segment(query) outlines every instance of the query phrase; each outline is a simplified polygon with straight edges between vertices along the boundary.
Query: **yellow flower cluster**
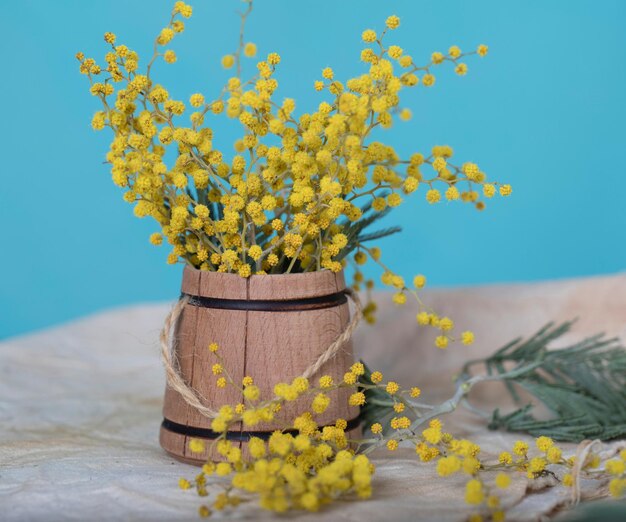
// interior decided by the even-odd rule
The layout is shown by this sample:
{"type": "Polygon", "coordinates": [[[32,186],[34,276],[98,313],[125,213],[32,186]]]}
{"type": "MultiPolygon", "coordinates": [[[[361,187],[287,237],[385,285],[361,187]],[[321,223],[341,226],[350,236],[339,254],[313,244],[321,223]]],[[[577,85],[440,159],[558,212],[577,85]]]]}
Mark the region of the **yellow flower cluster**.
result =
{"type": "MultiPolygon", "coordinates": [[[[274,74],[281,61],[280,55],[272,52],[256,62],[256,73],[247,78],[242,77],[243,59],[258,56],[257,46],[241,37],[239,49],[221,59],[224,68],[237,68],[217,97],[193,92],[187,102],[173,98],[167,88],[153,79],[154,67],[160,58],[171,64],[178,60],[174,51],[166,47],[185,29],[184,19],[192,16],[192,8],[184,2],[176,2],[169,22],[156,37],[154,54],[141,69],[138,53],[118,42],[114,33],[106,33],[103,38],[110,47],[104,66],[78,52],[80,71],[89,78],[91,92],[104,106],[92,119],[93,129],[109,128],[114,134],[107,157],[114,183],[124,190],[124,200],[134,205],[135,216],[155,218],[162,230],[149,236],[153,245],[170,244],[169,264],[182,260],[202,270],[237,273],[245,278],[253,274],[301,272],[326,269],[340,272],[348,262],[347,254],[355,250],[355,287],[364,281],[358,266],[370,259],[379,262],[380,249],[364,247],[356,231],[364,219],[364,207],[377,214],[401,204],[404,198],[424,186],[426,200],[433,205],[443,199],[460,200],[484,209],[481,197],[511,194],[510,186],[487,181],[487,176],[474,162],[452,163],[453,149],[446,145],[433,147],[430,153],[415,152],[405,159],[374,134],[410,117],[410,110],[401,105],[401,92],[419,85],[432,86],[436,80],[431,68],[449,60],[460,75],[468,70],[459,60],[471,54],[486,55],[486,45],[466,54],[454,45],[447,54],[433,53],[430,63],[419,67],[401,47],[383,42],[387,32],[398,28],[401,20],[395,15],[386,18],[386,29],[379,35],[369,28],[361,35],[366,45],[360,56],[365,68],[361,74],[341,82],[331,67],[323,69],[314,89],[328,94],[315,109],[296,115],[296,101],[290,97],[278,102],[274,96],[279,84],[274,74]],[[242,135],[234,142],[234,154],[216,148],[213,119],[224,117],[239,121],[242,135]]],[[[386,269],[382,282],[399,289],[394,301],[401,304],[406,300],[404,283],[386,269]]],[[[443,332],[436,344],[443,349],[451,337],[443,332]]],[[[365,318],[373,322],[374,304],[367,304],[365,318]]],[[[248,0],[244,22],[253,5],[248,0]]]]}
{"type": "MultiPolygon", "coordinates": [[[[471,477],[466,484],[465,502],[480,510],[470,516],[469,520],[480,522],[484,520],[502,521],[506,518],[501,503],[501,493],[510,486],[513,474],[521,472],[526,474],[527,478],[532,480],[547,475],[556,476],[555,471],[557,467],[568,471],[575,466],[575,458],[563,459],[562,451],[550,437],[540,436],[534,442],[540,454],[530,458],[528,454],[530,450],[528,443],[521,441],[515,442],[510,452],[502,452],[494,464],[479,459],[480,447],[468,441],[457,441],[453,439],[448,443],[444,436],[432,452],[441,456],[437,462],[438,475],[445,477],[462,471],[471,477]],[[497,471],[493,482],[484,480],[485,472],[497,471]],[[554,471],[548,467],[554,465],[554,471]]],[[[625,468],[626,451],[622,451],[621,459],[606,462],[606,472],[613,475],[611,483],[611,493],[617,497],[625,493],[623,473],[625,468]]],[[[599,457],[591,453],[583,465],[583,471],[598,467],[599,457]]],[[[567,472],[562,475],[561,483],[565,486],[573,486],[573,475],[567,472]]]]}
{"type": "Polygon", "coordinates": [[[511,452],[502,452],[499,456],[499,463],[504,466],[513,466],[515,469],[526,472],[529,479],[537,478],[543,475],[546,469],[549,464],[564,464],[566,463],[562,456],[562,451],[559,447],[555,445],[553,440],[549,437],[541,436],[536,439],[536,446],[538,450],[542,452],[541,456],[534,457],[530,459],[528,457],[529,445],[523,441],[516,441],[511,452]]]}
{"type": "MultiPolygon", "coordinates": [[[[504,520],[506,515],[500,499],[516,474],[524,474],[527,479],[561,475],[561,483],[568,488],[575,480],[571,472],[576,464],[575,457],[564,458],[560,447],[549,437],[541,436],[535,439],[535,450],[525,441],[516,441],[509,451],[503,451],[494,462],[482,458],[480,446],[470,440],[455,437],[444,430],[439,415],[451,412],[450,400],[438,407],[417,402],[422,392],[418,387],[404,388],[394,381],[385,381],[381,371],[370,372],[361,361],[353,364],[342,380],[336,382],[328,375],[321,376],[315,384],[302,377],[274,385],[273,397],[264,400],[252,377],[246,375],[240,384],[233,380],[224,364],[217,343],[212,343],[208,350],[218,359],[213,367],[226,383],[237,388],[242,396],[241,404],[221,406],[211,428],[220,434],[207,449],[207,442],[197,439],[189,441],[189,451],[210,456],[201,473],[192,481],[182,478],[179,483],[182,489],[195,488],[200,496],[207,497],[206,483],[210,476],[226,478],[225,492],[215,497],[211,505],[202,505],[199,511],[202,516],[237,505],[251,496],[257,498],[261,507],[278,512],[299,509],[314,511],[334,500],[355,494],[359,498],[367,498],[372,494],[371,479],[375,469],[366,455],[379,448],[394,452],[403,444],[412,446],[421,462],[433,462],[440,477],[466,474],[465,501],[474,511],[469,520],[504,520]],[[348,387],[352,393],[348,400],[350,405],[366,406],[372,396],[378,406],[386,404],[391,415],[381,413],[378,421],[369,426],[372,437],[358,440],[348,438],[346,421],[338,418],[333,425],[319,426],[314,418],[327,410],[331,403],[330,391],[348,387]],[[252,428],[260,422],[277,421],[275,415],[285,403],[304,398],[305,410],[295,413],[282,430],[273,431],[267,440],[252,436],[247,445],[248,457],[244,457],[240,448],[227,440],[230,428],[239,430],[239,422],[246,428],[252,428]]],[[[603,471],[597,472],[602,460],[592,452],[586,457],[581,473],[592,473],[608,480],[611,494],[619,498],[626,493],[626,449],[616,458],[605,462],[603,471]]]]}
{"type": "MultiPolygon", "coordinates": [[[[451,411],[449,401],[438,408],[415,401],[421,394],[420,388],[403,389],[396,383],[381,384],[384,377],[381,372],[376,371],[369,374],[369,381],[359,383],[360,390],[365,391],[364,404],[368,401],[367,390],[377,390],[372,396],[378,406],[384,405],[380,391],[384,390],[390,399],[387,404],[390,420],[384,421],[386,414],[384,410],[379,410],[380,420],[369,427],[374,438],[362,442],[371,445],[364,450],[367,454],[374,448],[385,447],[390,451],[396,451],[402,443],[413,446],[421,462],[435,462],[437,472],[442,478],[462,472],[470,477],[466,484],[465,501],[479,511],[470,516],[470,520],[505,520],[505,511],[501,504],[501,493],[510,486],[514,474],[523,473],[529,481],[549,475],[556,476],[555,472],[561,469],[562,475],[561,483],[565,486],[572,486],[574,481],[571,471],[575,464],[575,458],[564,458],[562,449],[549,437],[541,436],[535,440],[536,450],[540,453],[530,456],[531,448],[526,441],[516,441],[510,451],[502,452],[495,463],[480,458],[481,447],[470,440],[457,438],[443,430],[442,422],[432,414],[439,412],[443,414],[451,411]],[[496,471],[493,481],[485,479],[486,474],[496,471]],[[397,413],[408,412],[401,416],[393,416],[393,412],[397,413]],[[427,427],[421,427],[428,421],[427,427]]],[[[626,450],[622,450],[618,459],[610,460],[605,463],[605,469],[600,478],[610,477],[610,491],[613,496],[620,497],[626,494],[626,450]]],[[[598,455],[590,453],[582,467],[582,473],[599,468],[601,461],[598,455]]]]}
{"type": "MultiPolygon", "coordinates": [[[[420,310],[416,315],[417,325],[431,327],[437,330],[439,334],[435,340],[435,346],[441,349],[447,348],[450,342],[458,339],[451,333],[455,323],[448,317],[439,317],[433,310],[426,306],[420,297],[419,291],[426,286],[426,277],[420,273],[413,278],[413,288],[407,286],[403,277],[392,272],[385,264],[380,261],[380,250],[376,247],[370,248],[360,245],[354,256],[354,260],[357,267],[353,289],[357,291],[361,289],[360,285],[364,279],[363,274],[358,270],[358,266],[366,263],[367,255],[384,270],[380,280],[383,284],[392,288],[396,291],[393,297],[394,304],[403,305],[407,302],[407,296],[414,298],[420,310]]],[[[376,305],[371,296],[372,282],[368,281],[365,286],[368,293],[368,302],[363,311],[366,321],[371,324],[375,322],[376,305]]],[[[465,345],[471,345],[474,341],[474,334],[470,331],[465,331],[457,338],[465,345]]]]}
{"type": "Polygon", "coordinates": [[[618,498],[626,495],[626,449],[622,449],[619,455],[619,459],[610,460],[605,463],[605,470],[611,477],[609,484],[609,491],[612,496],[618,498]]]}
{"type": "MultiPolygon", "coordinates": [[[[200,474],[195,477],[194,484],[200,496],[206,496],[206,480],[212,475],[220,477],[230,476],[231,487],[242,492],[258,496],[261,507],[280,513],[297,508],[315,512],[322,506],[343,495],[355,493],[363,499],[371,495],[372,466],[366,457],[347,450],[337,450],[325,442],[319,443],[304,433],[294,436],[277,431],[272,434],[267,442],[257,437],[252,437],[247,444],[251,459],[244,461],[240,448],[224,438],[215,444],[215,451],[223,460],[218,462],[210,461],[204,465],[200,474]]],[[[236,507],[243,499],[229,488],[226,492],[217,496],[210,507],[203,504],[198,511],[203,516],[211,515],[211,510],[222,510],[230,506],[236,507]]],[[[205,443],[194,438],[189,445],[191,451],[205,450],[205,443]]],[[[182,489],[189,489],[193,486],[187,479],[181,479],[179,484],[182,489]]]]}
{"type": "MultiPolygon", "coordinates": [[[[462,466],[449,456],[440,458],[437,469],[441,476],[446,476],[463,469],[473,477],[467,482],[465,499],[468,504],[482,507],[482,512],[474,513],[469,519],[478,522],[485,520],[505,520],[505,514],[502,509],[498,492],[507,489],[512,481],[512,474],[522,472],[531,480],[548,475],[556,477],[556,470],[560,468],[562,486],[569,487],[574,485],[575,480],[571,470],[576,466],[576,458],[572,457],[565,459],[562,455],[562,451],[550,437],[540,436],[535,441],[535,445],[540,454],[533,457],[528,456],[530,449],[528,443],[521,441],[515,442],[510,452],[506,451],[500,454],[496,463],[490,464],[478,460],[474,470],[468,470],[466,466],[462,466]],[[497,471],[492,485],[488,484],[480,475],[480,471],[497,471]]],[[[604,472],[593,471],[600,466],[601,458],[592,452],[587,456],[581,470],[581,478],[610,478],[609,489],[612,496],[620,497],[626,494],[626,450],[622,450],[618,458],[606,461],[604,472]]]]}
{"type": "MultiPolygon", "coordinates": [[[[312,386],[307,378],[297,377],[290,383],[277,383],[274,388],[274,396],[268,400],[262,400],[259,389],[249,375],[243,378],[241,386],[233,381],[219,354],[219,346],[213,342],[208,348],[218,360],[213,366],[229,385],[237,387],[241,392],[244,402],[235,406],[223,405],[210,427],[221,435],[207,449],[207,442],[193,438],[189,443],[189,450],[195,453],[203,453],[209,449],[209,454],[215,458],[208,461],[193,481],[182,478],[178,485],[183,489],[195,488],[201,497],[207,497],[206,483],[210,476],[229,477],[229,486],[209,505],[200,506],[199,514],[207,517],[214,511],[237,506],[246,494],[256,496],[261,507],[278,513],[296,509],[316,511],[325,504],[342,497],[355,494],[359,498],[368,498],[371,494],[371,479],[374,469],[366,455],[359,455],[350,447],[346,432],[347,422],[343,419],[337,419],[334,425],[318,426],[314,417],[326,410],[331,400],[326,391],[349,385],[344,382],[333,384],[331,376],[321,376],[318,387],[312,386]],[[234,425],[241,423],[246,428],[252,428],[260,422],[270,422],[285,402],[291,402],[303,397],[312,397],[309,410],[301,412],[283,431],[274,431],[266,441],[258,437],[251,437],[247,445],[249,458],[244,458],[241,449],[227,440],[227,434],[234,425]]],[[[355,363],[349,372],[358,377],[366,371],[362,363],[355,363]]]]}

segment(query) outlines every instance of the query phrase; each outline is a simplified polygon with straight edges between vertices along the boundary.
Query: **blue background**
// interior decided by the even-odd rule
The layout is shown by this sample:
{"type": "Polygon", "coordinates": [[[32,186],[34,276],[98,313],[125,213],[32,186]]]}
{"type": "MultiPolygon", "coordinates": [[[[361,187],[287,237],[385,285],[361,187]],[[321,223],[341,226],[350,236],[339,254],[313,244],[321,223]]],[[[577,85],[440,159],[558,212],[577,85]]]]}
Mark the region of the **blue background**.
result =
{"type": "MultiPolygon", "coordinates": [[[[311,86],[324,66],[333,66],[342,77],[362,72],[359,62],[360,34],[366,28],[380,29],[389,14],[398,14],[403,22],[392,38],[418,61],[426,62],[432,50],[446,51],[452,43],[469,50],[481,42],[490,45],[489,57],[468,59],[469,76],[458,78],[449,67],[438,72],[436,88],[406,91],[405,105],[412,106],[415,118],[388,131],[383,140],[396,142],[399,152],[427,151],[434,144],[452,144],[457,161],[476,161],[492,178],[512,183],[514,191],[511,198],[494,200],[482,214],[458,202],[427,206],[421,190],[388,221],[404,223],[405,234],[384,241],[388,262],[406,277],[422,271],[433,285],[455,285],[568,277],[624,270],[626,254],[624,197],[626,173],[621,165],[625,148],[626,39],[624,35],[625,1],[389,1],[368,0],[296,2],[259,0],[249,24],[247,39],[258,43],[260,54],[278,50],[282,57],[279,97],[294,96],[300,109],[310,109],[320,101],[311,86]]],[[[74,53],[80,50],[101,60],[106,49],[101,35],[107,30],[147,58],[154,37],[167,20],[173,1],[109,0],[105,2],[2,0],[2,63],[0,137],[2,156],[0,199],[0,338],[25,332],[116,305],[176,298],[181,268],[165,265],[166,250],[150,246],[147,236],[157,228],[153,222],[136,219],[110,179],[108,167],[102,163],[111,136],[91,131],[90,119],[100,103],[88,94],[86,79],[78,74],[74,53]]],[[[222,55],[234,49],[238,33],[237,0],[197,0],[186,30],[171,46],[180,56],[176,65],[159,64],[155,75],[181,100],[193,92],[216,93],[228,75],[218,65],[222,55]]],[[[235,137],[232,126],[218,132],[217,145],[227,146],[235,137]]]]}

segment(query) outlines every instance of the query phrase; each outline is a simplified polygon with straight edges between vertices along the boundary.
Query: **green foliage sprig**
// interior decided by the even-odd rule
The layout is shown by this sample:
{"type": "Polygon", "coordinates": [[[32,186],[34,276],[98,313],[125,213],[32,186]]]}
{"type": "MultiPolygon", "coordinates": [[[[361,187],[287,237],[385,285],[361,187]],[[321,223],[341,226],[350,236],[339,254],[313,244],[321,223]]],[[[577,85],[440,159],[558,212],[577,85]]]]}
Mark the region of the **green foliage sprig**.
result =
{"type": "Polygon", "coordinates": [[[617,338],[608,339],[601,333],[561,349],[548,349],[549,343],[567,333],[574,321],[556,326],[551,322],[526,341],[516,339],[487,358],[468,362],[464,367],[460,380],[469,378],[471,368],[478,365],[484,366],[488,375],[503,375],[513,369],[524,369],[513,377],[502,377],[515,403],[522,403],[517,389],[521,388],[550,410],[552,417],[546,420],[538,419],[535,414],[535,407],[532,403],[524,405],[514,411],[503,415],[498,408],[492,414],[489,428],[528,432],[533,435],[545,435],[561,441],[577,442],[587,438],[609,440],[626,435],[626,351],[617,338]]]}
{"type": "MultiPolygon", "coordinates": [[[[556,326],[550,322],[527,340],[515,339],[486,358],[468,361],[455,381],[461,400],[455,402],[454,406],[460,405],[489,419],[488,428],[530,433],[535,436],[547,436],[560,441],[578,442],[586,438],[608,440],[626,436],[626,351],[617,338],[606,339],[604,334],[598,334],[561,349],[549,349],[548,345],[568,332],[572,325],[573,321],[556,326]],[[510,413],[502,414],[499,407],[490,413],[482,412],[468,402],[467,396],[474,385],[488,381],[500,381],[505,384],[511,396],[519,407],[510,413]],[[544,406],[552,413],[549,419],[539,419],[535,414],[538,403],[544,406]],[[537,402],[523,404],[519,392],[520,388],[530,394],[537,402]],[[472,372],[477,367],[484,368],[484,373],[472,372]]],[[[393,416],[394,398],[381,388],[366,389],[366,404],[361,411],[361,418],[366,426],[393,416]]],[[[371,374],[368,369],[360,379],[364,386],[371,385],[371,374]]]]}

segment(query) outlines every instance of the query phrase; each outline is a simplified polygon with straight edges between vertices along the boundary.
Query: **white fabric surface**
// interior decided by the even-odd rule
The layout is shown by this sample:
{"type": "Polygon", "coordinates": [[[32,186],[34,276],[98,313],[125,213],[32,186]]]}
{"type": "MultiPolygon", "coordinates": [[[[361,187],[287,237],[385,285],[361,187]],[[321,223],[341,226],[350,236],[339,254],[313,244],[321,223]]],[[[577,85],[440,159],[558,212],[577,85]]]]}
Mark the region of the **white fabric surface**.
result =
{"type": "MultiPolygon", "coordinates": [[[[109,311],[62,326],[0,343],[0,520],[5,522],[111,520],[163,521],[196,520],[200,499],[192,491],[184,492],[176,488],[179,476],[192,478],[198,469],[170,459],[159,447],[158,438],[164,380],[156,338],[169,305],[159,304],[136,306],[109,311]]],[[[357,350],[369,364],[408,384],[419,384],[430,397],[447,398],[452,392],[450,377],[466,358],[486,354],[517,335],[528,335],[548,321],[582,317],[570,339],[603,330],[623,337],[626,333],[626,275],[557,282],[436,291],[426,297],[436,308],[456,319],[461,328],[474,328],[479,341],[474,348],[452,347],[444,352],[431,347],[429,333],[416,329],[413,309],[390,306],[386,295],[381,306],[380,323],[376,328],[361,327],[354,342],[357,350]]],[[[298,520],[427,520],[464,521],[467,511],[462,494],[464,477],[438,478],[431,464],[421,464],[410,449],[402,449],[391,456],[384,452],[378,456],[372,500],[338,504],[317,515],[299,514],[298,520]]],[[[568,500],[561,488],[548,489],[525,496],[525,480],[520,477],[514,484],[505,502],[512,507],[509,520],[540,520],[568,500]]],[[[509,446],[518,436],[485,430],[481,422],[461,411],[444,420],[448,431],[474,439],[494,452],[509,446]]],[[[248,504],[221,516],[259,520],[273,517],[248,504]]],[[[490,394],[478,391],[476,400],[488,400],[490,394]]]]}

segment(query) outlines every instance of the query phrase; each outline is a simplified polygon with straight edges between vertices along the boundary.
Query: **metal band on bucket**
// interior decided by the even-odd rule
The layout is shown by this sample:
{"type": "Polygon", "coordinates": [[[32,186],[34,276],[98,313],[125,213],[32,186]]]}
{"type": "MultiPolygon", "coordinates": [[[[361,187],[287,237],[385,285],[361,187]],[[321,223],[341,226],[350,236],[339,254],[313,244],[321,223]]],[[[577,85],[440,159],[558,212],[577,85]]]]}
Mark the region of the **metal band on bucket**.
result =
{"type": "MultiPolygon", "coordinates": [[[[223,434],[207,428],[202,428],[180,424],[164,418],[162,423],[162,427],[167,430],[174,433],[191,437],[210,439],[215,439],[223,434]]],[[[253,436],[267,441],[274,431],[230,431],[226,433],[226,439],[234,441],[248,442],[253,436]]],[[[360,424],[360,419],[357,417],[347,422],[347,426],[344,431],[349,431],[357,428],[360,424]]],[[[294,435],[300,433],[296,430],[277,430],[282,432],[294,435]]]]}
{"type": "Polygon", "coordinates": [[[338,292],[329,295],[306,298],[283,300],[259,300],[237,299],[225,299],[199,296],[182,293],[180,298],[188,298],[188,304],[194,306],[206,308],[247,311],[276,312],[302,311],[329,308],[341,305],[347,303],[347,298],[345,292],[338,292]]]}

